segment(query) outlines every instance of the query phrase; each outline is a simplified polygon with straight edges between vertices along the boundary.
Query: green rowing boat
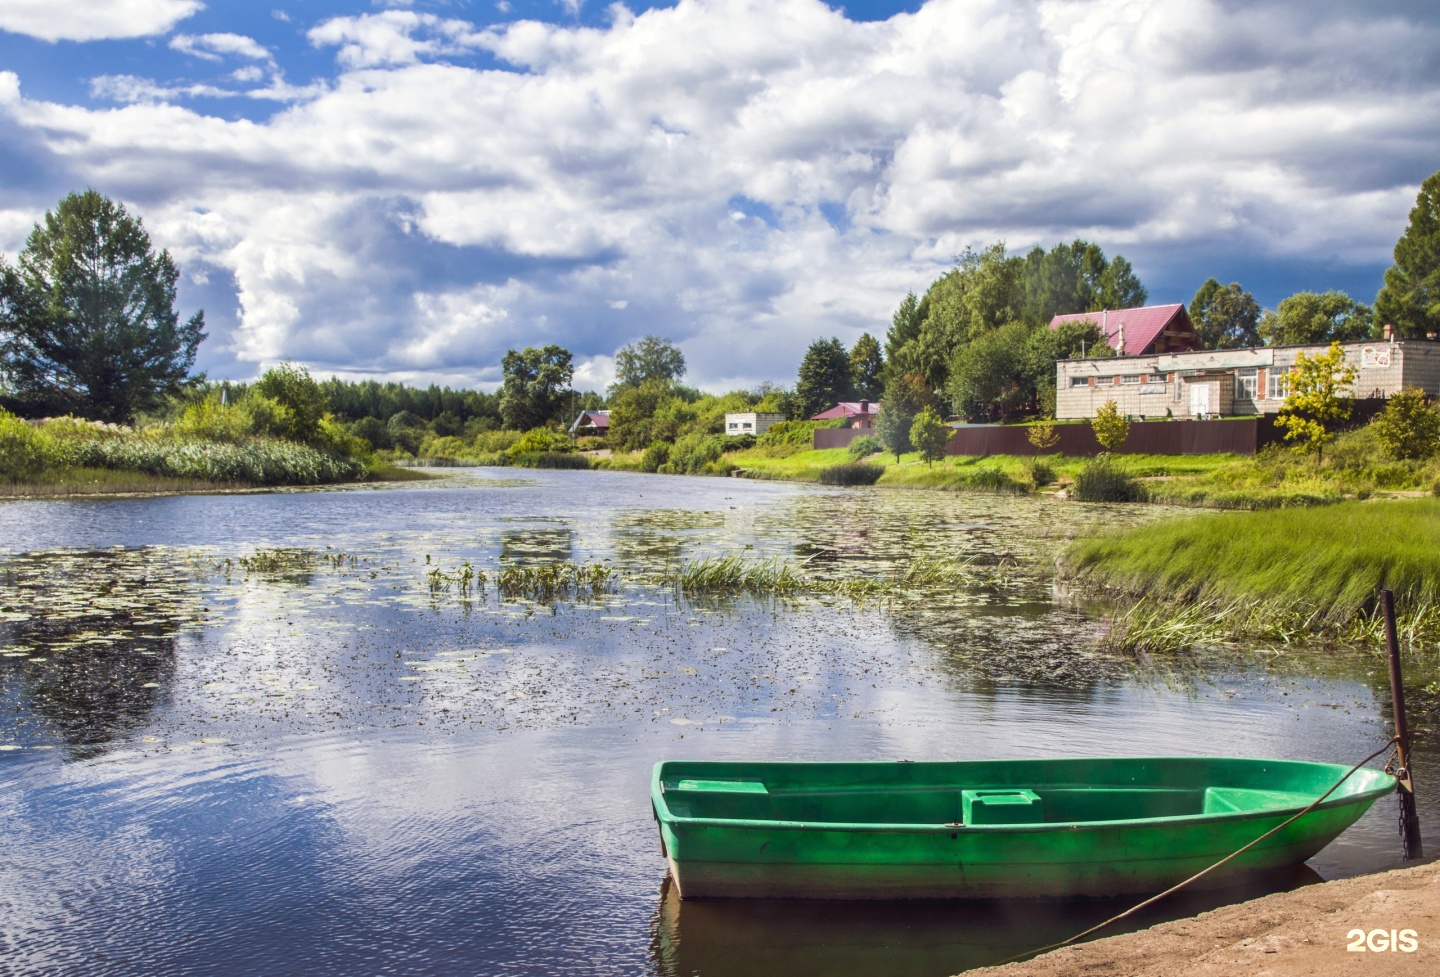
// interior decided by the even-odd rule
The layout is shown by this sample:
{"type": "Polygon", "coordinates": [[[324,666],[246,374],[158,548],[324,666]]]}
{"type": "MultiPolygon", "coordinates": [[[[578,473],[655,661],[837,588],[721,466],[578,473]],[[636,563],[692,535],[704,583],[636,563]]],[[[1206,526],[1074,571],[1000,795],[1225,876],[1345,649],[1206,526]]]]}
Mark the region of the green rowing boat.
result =
{"type": "MultiPolygon", "coordinates": [[[[1168,758],[1089,758],[951,762],[776,763],[668,761],[655,766],[651,794],[663,851],[681,898],[770,898],[857,899],[1102,897],[1156,892],[1187,878],[1236,851],[1311,804],[1347,772],[1346,766],[1282,760],[1172,757],[1168,758]]],[[[1208,885],[1236,884],[1237,876],[1301,863],[1315,854],[1361,816],[1377,798],[1396,789],[1393,776],[1362,767],[1318,807],[1202,880],[1208,885]]]]}

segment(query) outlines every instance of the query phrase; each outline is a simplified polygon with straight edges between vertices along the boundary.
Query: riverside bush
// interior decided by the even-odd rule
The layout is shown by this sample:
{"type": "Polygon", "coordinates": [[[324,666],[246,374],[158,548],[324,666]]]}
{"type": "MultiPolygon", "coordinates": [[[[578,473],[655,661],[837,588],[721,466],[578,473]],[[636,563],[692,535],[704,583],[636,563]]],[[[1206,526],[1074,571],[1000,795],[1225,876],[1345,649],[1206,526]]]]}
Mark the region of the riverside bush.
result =
{"type": "Polygon", "coordinates": [[[1074,484],[1076,498],[1082,501],[1097,502],[1128,502],[1145,501],[1147,495],[1142,485],[1116,465],[1108,453],[1102,453],[1086,464],[1077,475],[1074,484]]]}
{"type": "Polygon", "coordinates": [[[667,462],[659,470],[669,473],[682,473],[693,474],[703,472],[710,466],[720,461],[724,452],[725,435],[712,435],[690,434],[682,437],[670,447],[667,462]]]}
{"type": "Polygon", "coordinates": [[[879,439],[873,435],[861,435],[850,442],[847,448],[848,453],[852,456],[857,458],[866,457],[880,452],[884,449],[879,439]]]}
{"type": "Polygon", "coordinates": [[[652,443],[644,450],[640,463],[641,470],[650,473],[656,473],[668,462],[671,446],[666,442],[658,441],[652,443]]]}
{"type": "Polygon", "coordinates": [[[1033,485],[1038,488],[1055,483],[1056,475],[1054,468],[1047,462],[1037,457],[1026,466],[1026,474],[1033,485]]]}
{"type": "Polygon", "coordinates": [[[543,427],[530,429],[522,435],[507,449],[512,456],[517,456],[543,453],[566,453],[574,450],[574,445],[568,435],[560,431],[543,427]]]}
{"type": "Polygon", "coordinates": [[[826,485],[874,485],[885,471],[884,466],[860,462],[852,462],[831,466],[823,469],[819,472],[818,481],[826,485]]]}
{"type": "Polygon", "coordinates": [[[14,415],[0,409],[0,479],[23,481],[35,478],[51,465],[55,459],[54,445],[44,434],[14,415]]]}

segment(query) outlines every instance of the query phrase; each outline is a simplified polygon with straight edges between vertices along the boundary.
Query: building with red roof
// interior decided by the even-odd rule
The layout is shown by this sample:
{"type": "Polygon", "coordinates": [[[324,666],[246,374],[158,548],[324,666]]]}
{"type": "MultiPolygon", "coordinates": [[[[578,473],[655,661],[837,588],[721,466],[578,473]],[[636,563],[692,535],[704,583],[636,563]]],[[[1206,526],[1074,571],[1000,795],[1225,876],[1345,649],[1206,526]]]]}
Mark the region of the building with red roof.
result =
{"type": "Polygon", "coordinates": [[[1183,352],[1200,348],[1194,327],[1182,303],[1137,308],[1059,315],[1051,318],[1050,329],[1057,329],[1061,324],[1091,322],[1098,328],[1118,355],[1129,356],[1183,352]]]}
{"type": "Polygon", "coordinates": [[[882,403],[862,400],[857,402],[840,402],[834,407],[812,416],[811,420],[821,421],[825,420],[844,419],[846,428],[873,428],[875,416],[880,409],[882,403]]]}

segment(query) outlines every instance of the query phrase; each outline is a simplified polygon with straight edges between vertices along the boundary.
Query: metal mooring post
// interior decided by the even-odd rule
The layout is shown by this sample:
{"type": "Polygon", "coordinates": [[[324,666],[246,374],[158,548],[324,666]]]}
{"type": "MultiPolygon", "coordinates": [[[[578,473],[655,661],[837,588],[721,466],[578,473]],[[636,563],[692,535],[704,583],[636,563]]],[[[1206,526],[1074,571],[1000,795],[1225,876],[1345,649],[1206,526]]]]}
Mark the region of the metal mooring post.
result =
{"type": "Polygon", "coordinates": [[[1407,721],[1398,641],[1395,621],[1393,592],[1387,589],[1380,594],[1385,627],[1389,664],[1389,671],[1397,746],[1397,777],[1400,812],[1399,827],[1406,861],[1423,857],[1423,852],[1414,795],[1413,776],[1410,764],[1410,738],[1407,721]]]}

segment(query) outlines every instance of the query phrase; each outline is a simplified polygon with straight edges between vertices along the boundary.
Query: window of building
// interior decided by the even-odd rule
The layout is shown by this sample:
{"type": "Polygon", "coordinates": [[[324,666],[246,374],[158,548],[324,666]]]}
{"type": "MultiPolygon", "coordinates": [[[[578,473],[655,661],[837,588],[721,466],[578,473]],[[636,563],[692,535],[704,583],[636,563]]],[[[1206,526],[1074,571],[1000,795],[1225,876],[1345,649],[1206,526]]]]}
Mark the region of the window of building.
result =
{"type": "Polygon", "coordinates": [[[1269,399],[1281,400],[1287,397],[1289,392],[1289,370],[1272,369],[1268,371],[1267,384],[1267,395],[1269,399]]]}
{"type": "Polygon", "coordinates": [[[743,422],[743,428],[747,430],[752,429],[752,422],[743,422]]]}
{"type": "Polygon", "coordinates": [[[1120,378],[1120,382],[1123,384],[1139,384],[1141,381],[1141,375],[1125,375],[1120,378]]]}
{"type": "Polygon", "coordinates": [[[1089,378],[1082,376],[1072,376],[1070,379],[1070,387],[1083,387],[1089,385],[1089,378]]]}
{"type": "Polygon", "coordinates": [[[1258,372],[1256,368],[1238,369],[1235,374],[1235,390],[1234,395],[1236,399],[1245,399],[1254,400],[1258,392],[1258,372]]]}
{"type": "Polygon", "coordinates": [[[1106,377],[1098,377],[1096,380],[1097,385],[1114,385],[1117,381],[1117,377],[1113,376],[1106,377]]]}
{"type": "Polygon", "coordinates": [[[1160,374],[1149,375],[1147,378],[1147,382],[1153,384],[1163,384],[1167,382],[1167,374],[1162,373],[1160,374]]]}

